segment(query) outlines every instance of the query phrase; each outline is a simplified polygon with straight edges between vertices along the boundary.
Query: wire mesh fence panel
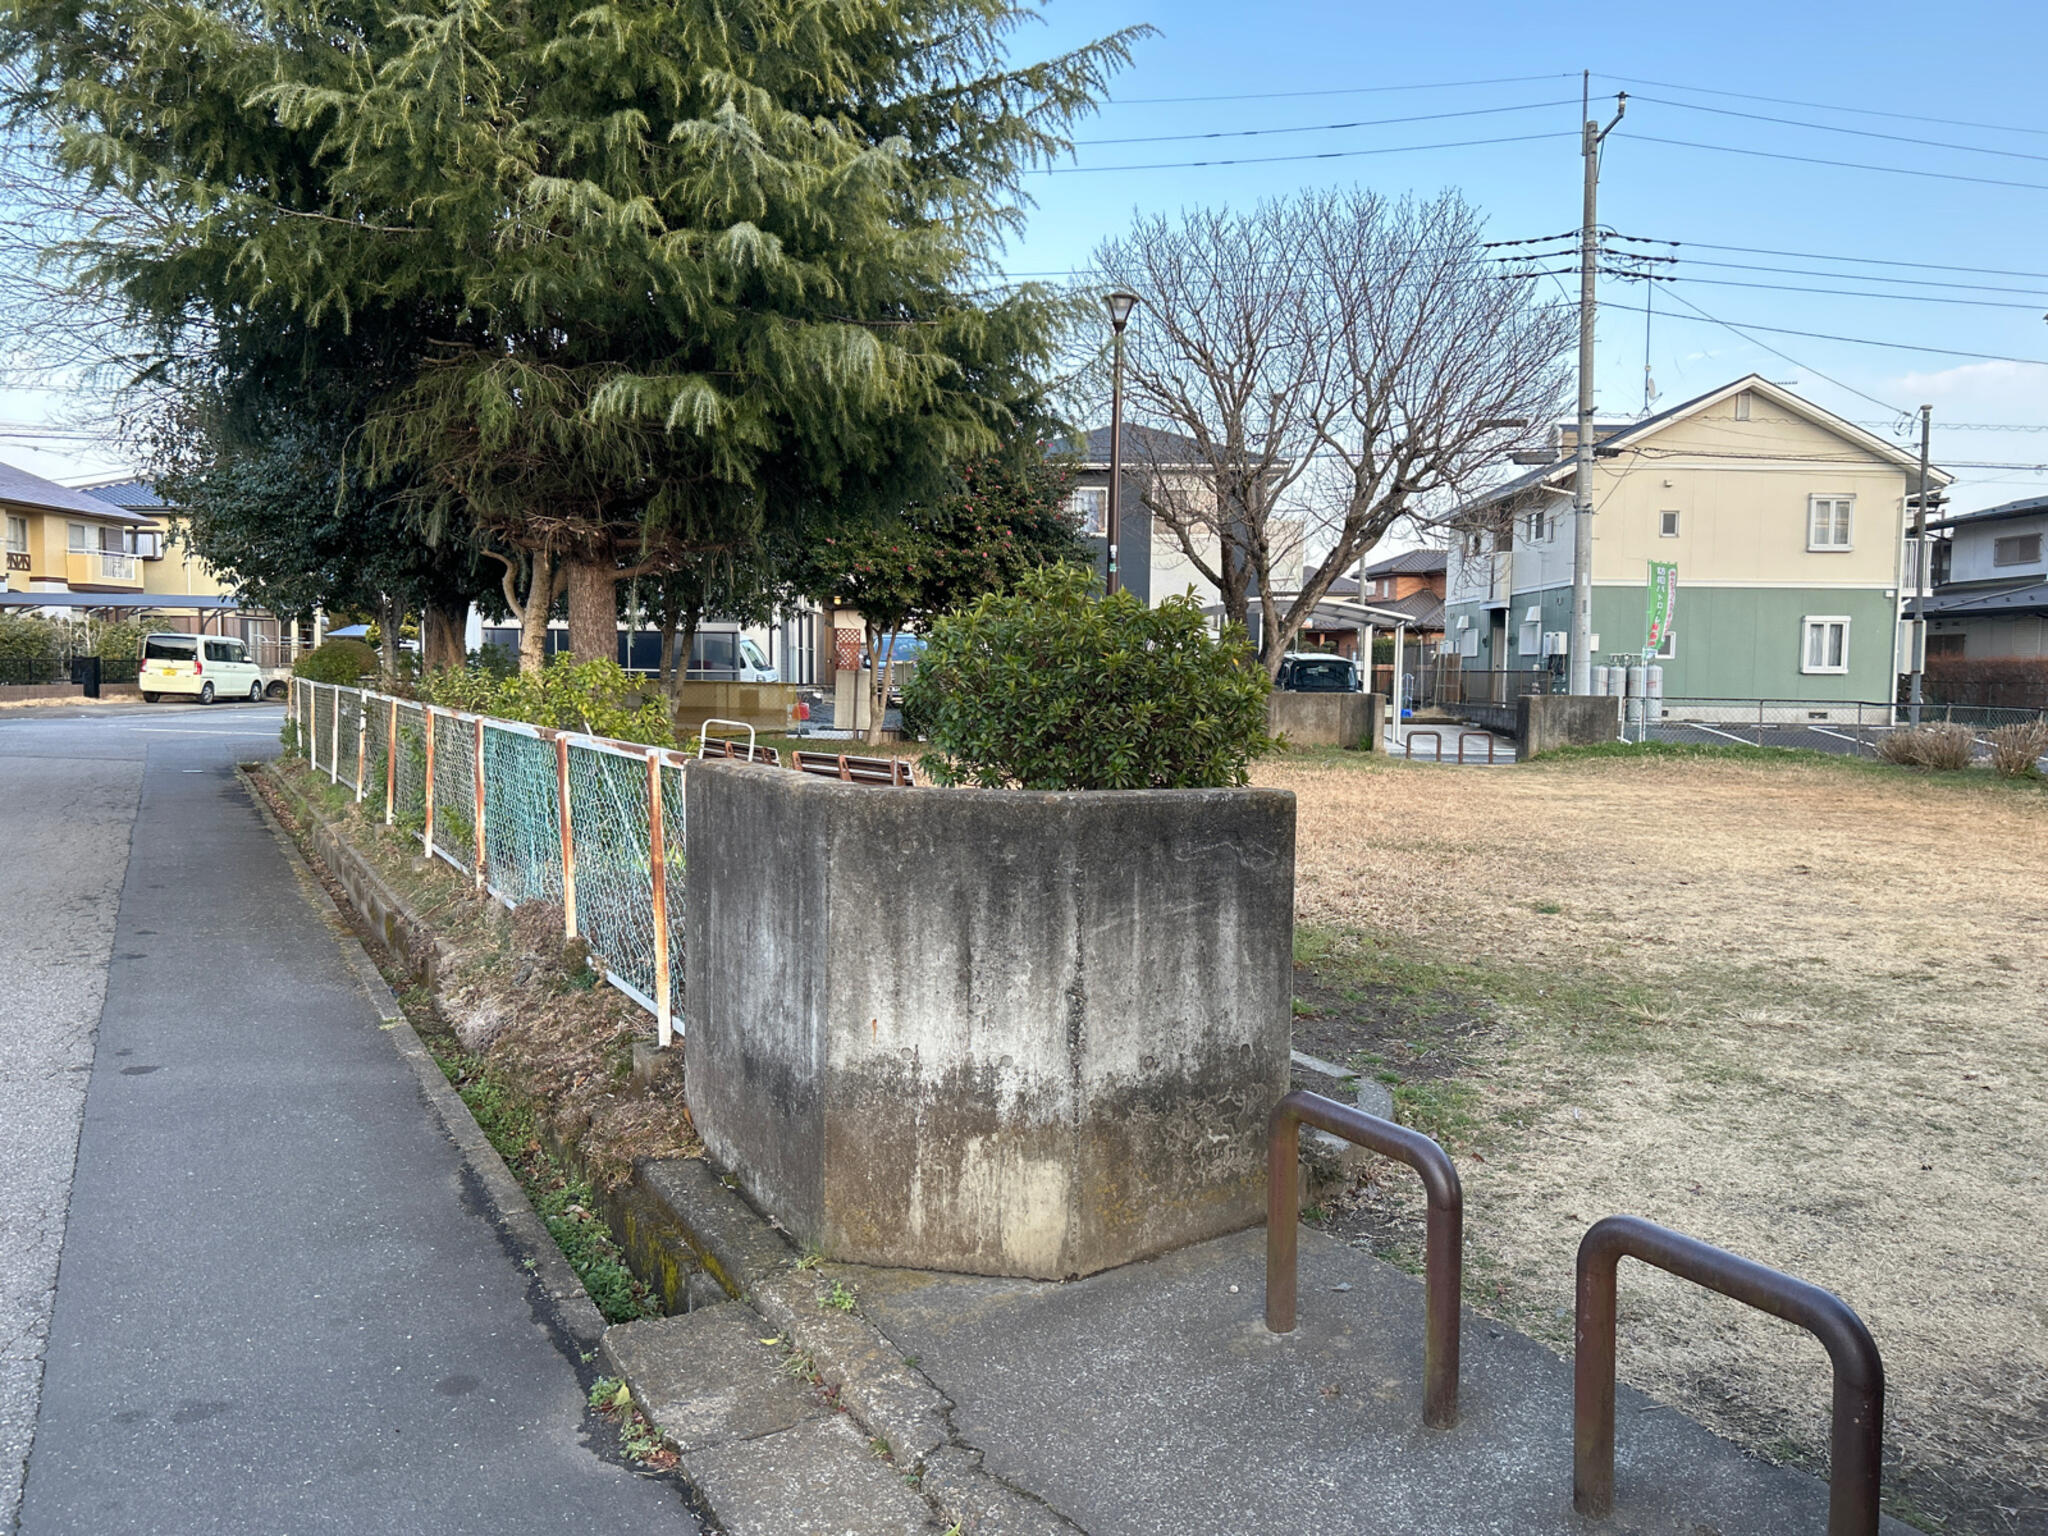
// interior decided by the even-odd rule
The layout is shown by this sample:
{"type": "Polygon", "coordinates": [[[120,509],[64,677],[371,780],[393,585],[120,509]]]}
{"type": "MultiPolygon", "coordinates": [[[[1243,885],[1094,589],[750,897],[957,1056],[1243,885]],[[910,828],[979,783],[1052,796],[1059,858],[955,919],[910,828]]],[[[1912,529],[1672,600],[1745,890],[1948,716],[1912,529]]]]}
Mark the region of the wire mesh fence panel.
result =
{"type": "Polygon", "coordinates": [[[395,778],[392,796],[392,822],[417,836],[423,833],[426,801],[424,712],[419,705],[401,701],[398,708],[395,778]]]}
{"type": "Polygon", "coordinates": [[[333,725],[336,713],[334,688],[325,686],[312,689],[312,721],[309,760],[314,767],[331,772],[333,768],[333,725]]]}
{"type": "Polygon", "coordinates": [[[473,872],[475,861],[475,724],[473,719],[436,712],[434,724],[433,784],[434,804],[433,851],[460,869],[473,872]]]}
{"type": "Polygon", "coordinates": [[[360,690],[337,688],[335,694],[338,730],[333,737],[333,767],[336,781],[352,790],[357,788],[363,714],[363,697],[360,690]]]}
{"type": "Polygon", "coordinates": [[[568,755],[579,932],[617,982],[650,1010],[654,1007],[655,957],[647,764],[644,758],[619,754],[571,742],[568,755]]]}
{"type": "Polygon", "coordinates": [[[363,776],[360,797],[369,811],[377,817],[382,817],[387,770],[391,704],[388,699],[372,695],[363,695],[362,702],[364,725],[363,776]]]}
{"type": "Polygon", "coordinates": [[[668,936],[667,955],[674,1028],[681,1033],[685,1014],[684,975],[685,971],[686,853],[683,776],[681,767],[664,765],[661,770],[666,912],[668,936]]]}
{"type": "Polygon", "coordinates": [[[552,743],[524,733],[486,725],[484,732],[486,885],[512,905],[535,899],[559,900],[562,892],[560,832],[555,752],[552,743]]]}

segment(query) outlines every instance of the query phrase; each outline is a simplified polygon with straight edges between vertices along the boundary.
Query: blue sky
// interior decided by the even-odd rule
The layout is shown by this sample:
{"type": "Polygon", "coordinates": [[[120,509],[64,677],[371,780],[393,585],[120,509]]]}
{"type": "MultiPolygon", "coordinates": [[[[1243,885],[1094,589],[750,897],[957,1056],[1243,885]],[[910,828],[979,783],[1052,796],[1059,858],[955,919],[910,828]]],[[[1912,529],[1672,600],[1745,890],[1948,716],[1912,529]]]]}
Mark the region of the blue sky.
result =
{"type": "MultiPolygon", "coordinates": [[[[1570,230],[1579,220],[1579,71],[1589,69],[1602,122],[1621,88],[1632,100],[1604,158],[1600,214],[1618,232],[1682,244],[1636,247],[1681,258],[1655,296],[1647,354],[1663,406],[1752,371],[1790,382],[1828,408],[1889,433],[1893,413],[1933,404],[1938,463],[2048,463],[2048,367],[1990,359],[2048,357],[2048,125],[2039,78],[2048,21],[2037,4],[1720,6],[1603,10],[1561,5],[1363,6],[1304,0],[1259,5],[1055,0],[1017,49],[1047,53],[1134,21],[1157,26],[1115,88],[1116,100],[1080,130],[1081,139],[1220,133],[1473,111],[1484,115],[1339,130],[1080,148],[1078,166],[1146,165],[1542,135],[1523,142],[1206,168],[1063,172],[1029,179],[1038,206],[1005,262],[1016,275],[1069,269],[1134,213],[1254,199],[1303,187],[1360,184],[1388,193],[1459,188],[1504,240],[1570,230]],[[1753,342],[1688,314],[1681,298],[1724,321],[1898,344],[1874,347],[1752,330],[1753,342]],[[1980,178],[1961,181],[1727,153],[1734,148],[1980,178]],[[2043,428],[2037,431],[1961,431],[1951,422],[2043,428]],[[1856,297],[1727,284],[1854,290],[1856,297]]],[[[1598,395],[1603,414],[1643,408],[1644,283],[1603,282],[1598,395]]],[[[1956,507],[1974,507],[2048,490],[2043,473],[1957,467],[1956,507]]]]}
{"type": "MultiPolygon", "coordinates": [[[[1993,359],[2048,359],[2048,126],[2038,78],[2048,25],[2038,4],[1712,5],[1620,11],[1550,4],[1370,7],[1319,0],[1224,4],[1209,0],[1048,0],[1044,23],[1018,35],[1017,55],[1046,55],[1128,23],[1155,25],[1107,107],[1079,130],[1088,139],[1312,128],[1260,137],[1082,146],[1075,163],[1092,167],[1305,154],[1529,136],[1524,142],[1205,168],[1065,171],[1029,178],[1037,206],[1005,260],[1011,273],[1057,273],[1083,262],[1096,241],[1142,212],[1254,199],[1303,187],[1358,183],[1389,193],[1460,188],[1503,240],[1553,234],[1578,222],[1578,72],[1589,67],[1603,122],[1618,88],[1633,99],[1604,159],[1602,220],[1625,234],[1678,242],[1678,278],[1656,294],[1647,355],[1664,406],[1754,369],[1879,430],[1925,400],[1936,407],[1935,457],[1959,474],[1954,504],[1966,509],[2048,489],[2048,474],[1969,465],[2048,463],[2048,431],[1960,431],[1960,423],[2048,429],[2048,367],[1993,359]],[[1883,348],[1755,331],[1751,341],[1686,314],[1681,298],[1725,321],[1886,342],[1883,348]],[[1960,181],[1726,153],[1732,147],[1984,179],[1960,181]],[[1324,131],[1318,125],[1450,113],[1485,114],[1324,131]],[[1858,297],[1721,284],[1856,290],[1858,297]],[[1654,138],[1724,146],[1720,151],[1650,141],[1654,138]]],[[[1643,283],[1603,283],[1599,406],[1609,414],[1641,410],[1645,356],[1643,283]]],[[[0,427],[0,456],[48,474],[71,475],[123,467],[90,447],[10,440],[0,427]]],[[[0,391],[0,422],[61,417],[62,399],[0,391]]]]}

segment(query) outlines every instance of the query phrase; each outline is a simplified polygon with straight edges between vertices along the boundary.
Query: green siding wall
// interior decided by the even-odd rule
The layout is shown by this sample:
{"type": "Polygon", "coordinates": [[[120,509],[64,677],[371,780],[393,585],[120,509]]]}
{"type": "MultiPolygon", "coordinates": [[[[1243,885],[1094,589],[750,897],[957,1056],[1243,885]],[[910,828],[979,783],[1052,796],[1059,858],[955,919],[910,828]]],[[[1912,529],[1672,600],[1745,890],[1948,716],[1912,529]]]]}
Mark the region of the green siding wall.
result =
{"type": "MultiPolygon", "coordinates": [[[[1723,588],[1685,587],[1681,576],[1675,608],[1676,656],[1664,662],[1664,693],[1671,698],[1700,698],[1887,701],[1895,697],[1895,600],[1877,589],[1723,588]],[[1803,619],[1823,615],[1851,619],[1847,674],[1807,674],[1800,671],[1803,619]]],[[[1460,604],[1449,609],[1448,625],[1454,628],[1458,614],[1469,613],[1483,635],[1481,655],[1466,662],[1468,668],[1535,668],[1543,659],[1517,654],[1521,616],[1532,606],[1541,606],[1544,631],[1569,630],[1571,594],[1567,586],[1513,595],[1503,657],[1492,659],[1487,645],[1489,620],[1483,607],[1460,604]]],[[[1600,642],[1600,657],[1642,645],[1646,587],[1596,586],[1593,592],[1592,626],[1600,642]]]]}

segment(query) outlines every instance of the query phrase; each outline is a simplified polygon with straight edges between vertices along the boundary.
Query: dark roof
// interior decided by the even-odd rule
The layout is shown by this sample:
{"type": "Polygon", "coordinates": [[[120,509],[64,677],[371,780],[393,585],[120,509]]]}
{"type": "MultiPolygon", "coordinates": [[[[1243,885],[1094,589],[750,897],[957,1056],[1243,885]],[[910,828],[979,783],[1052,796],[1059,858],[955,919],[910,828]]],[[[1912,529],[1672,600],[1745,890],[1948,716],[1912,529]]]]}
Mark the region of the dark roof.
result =
{"type": "Polygon", "coordinates": [[[90,495],[131,511],[142,512],[171,509],[171,504],[164,500],[152,484],[140,480],[133,479],[109,484],[84,487],[90,495]]]}
{"type": "Polygon", "coordinates": [[[1407,615],[1411,628],[1422,630],[1443,630],[1445,602],[1430,591],[1420,591],[1401,599],[1375,603],[1376,607],[1407,615]]]}
{"type": "Polygon", "coordinates": [[[1368,567],[1365,574],[1370,578],[1404,574],[1422,575],[1444,573],[1447,568],[1447,550],[1440,548],[1423,548],[1402,553],[1368,567]]]}
{"type": "MultiPolygon", "coordinates": [[[[1123,427],[1122,453],[1125,464],[1202,464],[1208,462],[1195,440],[1184,435],[1127,422],[1123,427]]],[[[1072,444],[1086,464],[1106,467],[1110,456],[1110,427],[1089,429],[1072,444]]]]}
{"type": "Polygon", "coordinates": [[[80,490],[67,487],[12,465],[0,464],[0,500],[43,510],[88,514],[106,520],[128,523],[140,523],[148,521],[80,490]]]}
{"type": "Polygon", "coordinates": [[[1994,521],[2048,514],[2048,496],[2037,496],[2021,499],[1973,512],[1958,514],[1942,519],[1928,521],[1928,529],[1943,529],[1965,524],[1994,521]]]}
{"type": "Polygon", "coordinates": [[[1997,617],[2036,612],[2048,613],[2048,580],[2036,578],[2019,584],[1997,589],[1976,588],[1939,591],[1924,599],[1924,614],[1933,618],[1997,617]]]}

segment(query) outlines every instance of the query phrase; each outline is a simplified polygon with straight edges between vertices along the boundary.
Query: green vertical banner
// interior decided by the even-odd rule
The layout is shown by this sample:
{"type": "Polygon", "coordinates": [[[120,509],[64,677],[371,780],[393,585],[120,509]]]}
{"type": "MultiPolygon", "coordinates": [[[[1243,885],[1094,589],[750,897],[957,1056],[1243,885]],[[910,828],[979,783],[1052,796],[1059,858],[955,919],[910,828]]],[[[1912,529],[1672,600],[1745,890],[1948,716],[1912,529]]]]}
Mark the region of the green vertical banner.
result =
{"type": "Polygon", "coordinates": [[[1676,579],[1676,562],[1649,561],[1648,568],[1645,659],[1654,658],[1672,627],[1676,579]]]}

